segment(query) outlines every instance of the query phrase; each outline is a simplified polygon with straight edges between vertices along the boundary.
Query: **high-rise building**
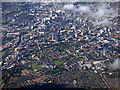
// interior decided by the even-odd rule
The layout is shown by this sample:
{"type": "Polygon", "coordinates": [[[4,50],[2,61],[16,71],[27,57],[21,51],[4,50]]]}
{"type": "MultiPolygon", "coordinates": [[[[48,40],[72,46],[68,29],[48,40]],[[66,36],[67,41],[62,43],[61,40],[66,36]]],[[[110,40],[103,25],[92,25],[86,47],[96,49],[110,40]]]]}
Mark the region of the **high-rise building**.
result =
{"type": "Polygon", "coordinates": [[[59,35],[57,33],[55,36],[55,41],[58,42],[59,42],[59,35]]]}
{"type": "Polygon", "coordinates": [[[104,47],[102,51],[101,49],[101,56],[105,56],[106,54],[106,49],[104,47]]]}
{"type": "Polygon", "coordinates": [[[55,31],[55,41],[58,42],[59,42],[59,36],[57,31],[55,31]]]}
{"type": "Polygon", "coordinates": [[[77,39],[77,32],[75,32],[75,36],[77,39]]]}
{"type": "Polygon", "coordinates": [[[54,33],[52,33],[52,40],[54,40],[54,33]]]}

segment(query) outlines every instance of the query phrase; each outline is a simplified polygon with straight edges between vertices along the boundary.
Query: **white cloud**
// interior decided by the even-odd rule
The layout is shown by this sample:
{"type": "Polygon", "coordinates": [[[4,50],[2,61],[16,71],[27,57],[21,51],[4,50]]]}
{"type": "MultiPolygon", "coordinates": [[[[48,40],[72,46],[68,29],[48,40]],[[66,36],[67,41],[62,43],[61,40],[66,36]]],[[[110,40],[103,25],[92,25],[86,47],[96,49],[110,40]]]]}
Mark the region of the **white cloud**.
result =
{"type": "Polygon", "coordinates": [[[111,68],[114,70],[120,70],[120,59],[116,59],[113,64],[110,65],[110,69],[111,68]]]}

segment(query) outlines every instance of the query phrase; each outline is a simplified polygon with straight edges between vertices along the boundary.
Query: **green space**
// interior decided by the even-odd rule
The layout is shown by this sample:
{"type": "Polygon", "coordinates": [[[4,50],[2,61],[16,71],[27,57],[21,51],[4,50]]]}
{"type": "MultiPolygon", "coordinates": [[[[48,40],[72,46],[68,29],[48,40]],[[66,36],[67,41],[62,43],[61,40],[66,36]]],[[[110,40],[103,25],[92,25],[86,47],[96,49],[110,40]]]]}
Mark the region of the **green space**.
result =
{"type": "Polygon", "coordinates": [[[31,53],[35,54],[37,51],[35,50],[31,53]]]}
{"type": "Polygon", "coordinates": [[[64,64],[60,61],[54,60],[54,63],[60,65],[64,64]]]}
{"type": "Polygon", "coordinates": [[[82,61],[84,59],[82,58],[78,58],[79,61],[82,61]]]}
{"type": "Polygon", "coordinates": [[[19,73],[13,73],[13,76],[19,76],[21,74],[19,73]]]}
{"type": "Polygon", "coordinates": [[[2,56],[3,58],[7,57],[8,50],[6,50],[2,52],[2,55],[0,55],[0,59],[2,56]]]}
{"type": "Polygon", "coordinates": [[[3,77],[2,79],[2,83],[6,81],[7,79],[7,77],[3,77]]]}
{"type": "Polygon", "coordinates": [[[29,56],[31,51],[30,50],[26,52],[25,51],[25,56],[28,57],[29,56]]]}
{"type": "Polygon", "coordinates": [[[110,78],[114,78],[119,77],[119,74],[115,73],[110,75],[108,74],[109,79],[110,78]]]}
{"type": "Polygon", "coordinates": [[[32,57],[30,56],[29,54],[28,58],[32,57]]]}
{"type": "Polygon", "coordinates": [[[66,47],[65,45],[60,45],[62,44],[58,45],[59,44],[55,45],[54,44],[53,49],[54,49],[60,52],[63,52],[66,47]]]}
{"type": "Polygon", "coordinates": [[[91,79],[91,77],[87,77],[89,78],[90,81],[91,79]]]}
{"type": "Polygon", "coordinates": [[[34,69],[41,70],[42,69],[41,65],[32,64],[32,68],[34,69]]]}
{"type": "Polygon", "coordinates": [[[98,79],[101,79],[99,75],[97,75],[98,79]]]}
{"type": "Polygon", "coordinates": [[[102,84],[103,88],[107,88],[105,84],[103,82],[102,84]]]}
{"type": "Polygon", "coordinates": [[[20,76],[21,70],[20,68],[17,68],[15,69],[10,72],[11,74],[11,76],[20,76]]]}
{"type": "Polygon", "coordinates": [[[28,55],[30,53],[26,52],[25,55],[28,55]]]}
{"type": "Polygon", "coordinates": [[[54,69],[46,69],[46,73],[51,73],[51,74],[60,72],[64,70],[65,70],[64,65],[60,66],[58,68],[54,69]]]}
{"type": "Polygon", "coordinates": [[[107,88],[100,76],[101,75],[97,75],[97,76],[103,87],[103,88],[107,88]]]}
{"type": "Polygon", "coordinates": [[[2,24],[6,24],[7,23],[3,18],[2,20],[2,24]]]}

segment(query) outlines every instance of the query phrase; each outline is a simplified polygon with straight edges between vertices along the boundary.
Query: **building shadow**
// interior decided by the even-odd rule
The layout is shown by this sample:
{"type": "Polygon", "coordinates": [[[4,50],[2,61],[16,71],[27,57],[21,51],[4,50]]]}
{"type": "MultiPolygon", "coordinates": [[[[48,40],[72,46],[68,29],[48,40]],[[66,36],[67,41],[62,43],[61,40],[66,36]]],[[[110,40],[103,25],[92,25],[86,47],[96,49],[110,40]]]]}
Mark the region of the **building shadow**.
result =
{"type": "Polygon", "coordinates": [[[20,87],[23,88],[65,88],[65,85],[64,84],[60,84],[50,83],[41,84],[37,83],[39,84],[30,85],[25,87],[20,87]]]}

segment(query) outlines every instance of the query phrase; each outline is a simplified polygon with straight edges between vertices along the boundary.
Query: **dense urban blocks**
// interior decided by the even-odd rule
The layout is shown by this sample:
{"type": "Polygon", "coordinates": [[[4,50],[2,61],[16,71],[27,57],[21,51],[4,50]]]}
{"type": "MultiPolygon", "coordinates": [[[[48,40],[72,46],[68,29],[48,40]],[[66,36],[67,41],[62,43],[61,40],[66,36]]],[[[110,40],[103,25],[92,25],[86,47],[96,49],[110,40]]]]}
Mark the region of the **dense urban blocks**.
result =
{"type": "Polygon", "coordinates": [[[119,70],[118,64],[119,58],[118,59],[119,53],[119,45],[120,41],[119,37],[118,20],[117,12],[118,8],[118,3],[114,2],[102,3],[97,2],[92,3],[84,2],[77,2],[73,3],[63,2],[54,2],[48,3],[40,2],[36,3],[26,2],[3,2],[2,5],[2,40],[0,48],[2,52],[1,58],[0,65],[2,65],[2,87],[5,88],[48,88],[46,87],[55,88],[82,88],[86,89],[91,88],[119,88],[118,82],[119,78],[118,70],[119,70]]]}

